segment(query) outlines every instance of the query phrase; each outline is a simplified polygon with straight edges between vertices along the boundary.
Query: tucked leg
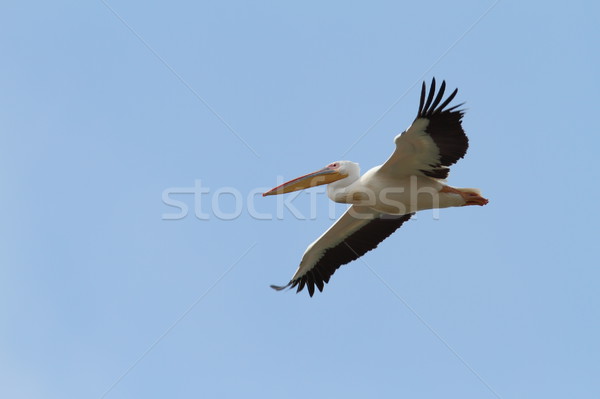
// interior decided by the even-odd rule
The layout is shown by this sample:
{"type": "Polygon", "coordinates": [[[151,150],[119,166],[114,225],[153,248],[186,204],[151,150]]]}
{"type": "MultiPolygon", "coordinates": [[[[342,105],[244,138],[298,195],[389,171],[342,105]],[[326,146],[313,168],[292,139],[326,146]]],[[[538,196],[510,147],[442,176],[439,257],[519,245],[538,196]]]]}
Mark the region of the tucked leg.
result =
{"type": "Polygon", "coordinates": [[[474,189],[462,188],[456,188],[448,186],[443,186],[440,192],[445,193],[452,193],[457,194],[461,196],[465,202],[464,206],[473,205],[477,205],[481,206],[486,205],[489,201],[485,198],[480,195],[479,190],[474,189]]]}

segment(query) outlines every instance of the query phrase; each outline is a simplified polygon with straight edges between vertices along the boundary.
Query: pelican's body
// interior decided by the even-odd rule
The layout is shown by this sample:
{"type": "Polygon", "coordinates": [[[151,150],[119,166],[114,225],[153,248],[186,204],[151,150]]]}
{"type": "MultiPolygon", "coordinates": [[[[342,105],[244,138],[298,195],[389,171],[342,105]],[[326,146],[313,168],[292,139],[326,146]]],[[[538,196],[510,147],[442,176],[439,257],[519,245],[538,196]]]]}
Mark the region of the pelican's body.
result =
{"type": "MultiPolygon", "coordinates": [[[[396,178],[381,170],[382,165],[371,169],[361,176],[350,174],[345,178],[329,184],[327,188],[327,195],[334,202],[360,205],[364,205],[382,213],[393,215],[403,215],[407,213],[428,209],[452,207],[465,205],[465,200],[459,193],[449,191],[444,192],[445,185],[439,180],[424,176],[413,175],[396,178]]],[[[343,165],[347,164],[359,166],[351,161],[338,161],[343,165]]],[[[356,173],[360,172],[357,168],[356,173]]]]}
{"type": "Polygon", "coordinates": [[[451,165],[464,156],[468,147],[468,140],[461,126],[463,112],[455,109],[460,105],[445,109],[456,94],[457,89],[441,104],[445,88],[444,81],[435,99],[435,80],[433,80],[429,94],[425,102],[425,83],[422,89],[419,111],[413,124],[404,132],[395,138],[396,150],[384,164],[373,168],[361,176],[359,165],[350,161],[335,162],[322,169],[278,186],[262,195],[281,194],[328,183],[327,191],[328,197],[335,202],[351,204],[345,214],[319,238],[308,247],[295,274],[286,286],[271,286],[276,289],[298,286],[298,293],[306,286],[312,297],[315,285],[321,291],[333,273],[342,265],[356,259],[375,247],[404,223],[417,211],[428,209],[487,204],[488,200],[481,196],[478,189],[455,188],[444,184],[451,165]]]}

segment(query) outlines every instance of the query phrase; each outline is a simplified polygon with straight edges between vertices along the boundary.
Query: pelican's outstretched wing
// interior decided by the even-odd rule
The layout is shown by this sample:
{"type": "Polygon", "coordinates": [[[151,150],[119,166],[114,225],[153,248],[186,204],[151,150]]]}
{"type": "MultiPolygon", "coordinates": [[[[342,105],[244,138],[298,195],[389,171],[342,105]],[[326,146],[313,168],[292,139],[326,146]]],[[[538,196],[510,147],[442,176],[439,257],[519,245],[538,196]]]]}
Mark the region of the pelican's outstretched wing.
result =
{"type": "Polygon", "coordinates": [[[297,287],[298,293],[306,286],[311,297],[315,293],[315,284],[321,292],[324,286],[339,267],[356,259],[373,249],[381,242],[390,235],[413,215],[409,214],[399,216],[382,214],[368,207],[353,205],[320,237],[308,247],[296,272],[288,284],[284,286],[270,286],[277,290],[297,287]]]}
{"type": "Polygon", "coordinates": [[[418,115],[410,127],[395,138],[396,149],[389,159],[382,165],[378,172],[396,176],[423,175],[438,179],[446,179],[449,172],[449,167],[465,156],[468,146],[468,139],[462,127],[461,122],[464,112],[457,109],[461,104],[446,108],[458,93],[457,88],[442,102],[446,84],[444,80],[436,96],[436,84],[434,78],[427,96],[425,82],[422,86],[418,115]]]}

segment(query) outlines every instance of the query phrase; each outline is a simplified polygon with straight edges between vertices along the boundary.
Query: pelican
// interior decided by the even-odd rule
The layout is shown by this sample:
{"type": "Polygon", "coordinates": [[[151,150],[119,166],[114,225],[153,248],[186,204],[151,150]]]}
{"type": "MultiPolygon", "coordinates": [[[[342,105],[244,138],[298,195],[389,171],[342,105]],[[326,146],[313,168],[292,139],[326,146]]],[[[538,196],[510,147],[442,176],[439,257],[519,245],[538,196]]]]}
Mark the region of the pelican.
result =
{"type": "Polygon", "coordinates": [[[457,88],[443,101],[446,83],[442,82],[436,96],[436,82],[433,78],[427,95],[425,81],[422,86],[417,116],[409,128],[394,138],[395,150],[385,163],[371,169],[361,176],[359,164],[349,161],[334,162],[319,170],[292,180],[265,192],[263,196],[282,194],[326,184],[328,197],[335,202],[351,204],[344,214],[323,234],[307,248],[295,273],[287,284],[282,286],[271,285],[276,291],[297,287],[297,293],[306,287],[312,298],[316,286],[321,293],[324,286],[339,267],[357,259],[376,247],[419,210],[476,205],[482,206],[488,203],[478,189],[451,187],[445,183],[450,167],[465,155],[468,147],[468,139],[460,123],[464,114],[460,104],[447,108],[458,92],[457,88]]]}

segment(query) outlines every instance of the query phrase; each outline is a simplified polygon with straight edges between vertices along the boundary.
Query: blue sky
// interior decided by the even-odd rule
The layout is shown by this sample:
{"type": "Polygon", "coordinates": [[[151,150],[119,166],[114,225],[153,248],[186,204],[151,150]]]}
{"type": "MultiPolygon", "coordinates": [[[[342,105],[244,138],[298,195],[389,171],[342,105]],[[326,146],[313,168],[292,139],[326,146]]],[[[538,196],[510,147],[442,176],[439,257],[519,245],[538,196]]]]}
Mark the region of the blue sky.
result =
{"type": "MultiPolygon", "coordinates": [[[[3,218],[0,228],[0,395],[13,398],[315,397],[506,398],[599,397],[600,347],[598,241],[598,133],[599,7],[595,2],[543,3],[468,1],[427,3],[281,2],[120,2],[108,1],[2,2],[0,17],[0,171],[3,218]],[[268,284],[288,282],[306,246],[331,224],[329,200],[322,193],[299,195],[292,203],[303,215],[309,215],[311,198],[316,198],[315,216],[298,220],[285,208],[281,219],[257,220],[247,208],[276,217],[277,198],[247,197],[254,190],[272,188],[279,178],[292,178],[343,158],[359,162],[364,171],[384,161],[393,149],[392,138],[408,126],[417,112],[420,81],[434,77],[460,89],[457,100],[466,102],[465,129],[470,138],[470,152],[452,170],[449,183],[459,187],[479,187],[490,200],[489,206],[441,210],[439,219],[425,211],[361,260],[339,269],[322,295],[273,292],[268,284]],[[199,198],[208,219],[195,218],[193,194],[172,195],[189,206],[187,217],[164,221],[163,215],[178,211],[161,201],[165,189],[193,187],[197,181],[210,191],[199,198]],[[235,213],[235,196],[219,192],[239,192],[243,207],[239,216],[225,221],[213,212],[235,213]]],[[[333,207],[338,216],[345,206],[333,207]]]]}

